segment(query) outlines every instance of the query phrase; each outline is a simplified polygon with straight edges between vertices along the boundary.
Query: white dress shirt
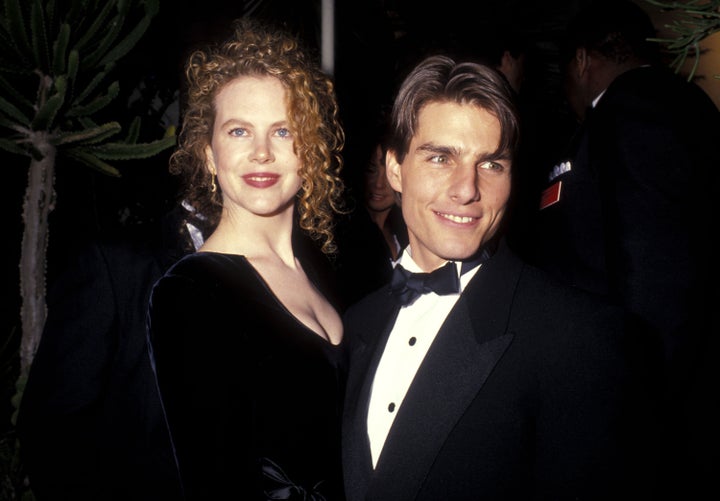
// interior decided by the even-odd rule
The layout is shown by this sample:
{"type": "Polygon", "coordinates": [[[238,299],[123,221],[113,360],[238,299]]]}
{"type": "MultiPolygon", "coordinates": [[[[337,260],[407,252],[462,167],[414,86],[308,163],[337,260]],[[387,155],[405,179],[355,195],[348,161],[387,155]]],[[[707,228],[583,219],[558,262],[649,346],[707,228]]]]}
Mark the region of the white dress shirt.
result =
{"type": "MultiPolygon", "coordinates": [[[[460,276],[460,293],[440,296],[433,292],[421,295],[414,303],[401,308],[379,363],[372,386],[368,412],[367,427],[370,443],[373,467],[375,467],[390,429],[411,383],[418,369],[444,321],[467,284],[478,270],[478,266],[460,276]]],[[[410,255],[408,247],[398,261],[409,272],[422,272],[410,255]]],[[[457,262],[458,273],[460,273],[461,262],[457,262]]]]}

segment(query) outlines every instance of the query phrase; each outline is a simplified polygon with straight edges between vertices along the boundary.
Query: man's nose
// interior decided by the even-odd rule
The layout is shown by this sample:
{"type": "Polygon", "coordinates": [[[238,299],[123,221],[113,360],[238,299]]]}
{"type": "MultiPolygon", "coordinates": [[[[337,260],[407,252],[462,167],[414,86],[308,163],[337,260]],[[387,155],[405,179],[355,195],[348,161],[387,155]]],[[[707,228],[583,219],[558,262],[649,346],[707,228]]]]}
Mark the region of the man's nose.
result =
{"type": "Polygon", "coordinates": [[[474,164],[469,163],[457,166],[450,179],[449,194],[453,201],[462,204],[472,203],[480,199],[479,182],[477,169],[474,164]]]}

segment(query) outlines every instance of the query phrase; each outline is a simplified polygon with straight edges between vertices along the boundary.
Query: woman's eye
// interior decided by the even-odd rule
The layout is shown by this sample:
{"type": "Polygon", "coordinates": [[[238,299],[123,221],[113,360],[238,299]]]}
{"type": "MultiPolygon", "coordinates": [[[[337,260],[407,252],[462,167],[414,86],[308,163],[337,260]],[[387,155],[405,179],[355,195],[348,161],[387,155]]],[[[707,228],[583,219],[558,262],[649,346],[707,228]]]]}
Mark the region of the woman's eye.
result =
{"type": "Polygon", "coordinates": [[[240,137],[246,136],[248,134],[246,129],[242,128],[232,128],[229,133],[231,136],[240,137]]]}
{"type": "Polygon", "coordinates": [[[372,163],[367,165],[365,170],[367,175],[368,174],[376,174],[378,173],[380,169],[378,168],[380,167],[375,164],[372,163]]]}
{"type": "Polygon", "coordinates": [[[290,130],[286,128],[279,128],[276,132],[277,135],[283,138],[287,138],[292,137],[290,130]]]}

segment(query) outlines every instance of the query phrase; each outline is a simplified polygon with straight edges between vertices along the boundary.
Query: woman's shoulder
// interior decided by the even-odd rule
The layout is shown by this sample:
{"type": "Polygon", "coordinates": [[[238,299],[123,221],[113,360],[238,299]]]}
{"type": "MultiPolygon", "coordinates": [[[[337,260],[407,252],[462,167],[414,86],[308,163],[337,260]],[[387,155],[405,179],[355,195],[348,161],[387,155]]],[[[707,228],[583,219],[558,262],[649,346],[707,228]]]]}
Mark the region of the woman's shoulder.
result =
{"type": "Polygon", "coordinates": [[[248,283],[255,283],[252,279],[255,275],[252,267],[245,257],[241,255],[202,251],[186,255],[174,263],[156,283],[154,289],[171,289],[185,291],[195,291],[200,294],[205,292],[223,290],[230,288],[234,289],[248,283]]]}
{"type": "Polygon", "coordinates": [[[226,276],[230,270],[236,270],[251,269],[251,266],[245,256],[234,254],[230,254],[214,252],[199,251],[184,256],[172,265],[165,274],[167,276],[185,276],[190,278],[213,277],[217,275],[226,276]]]}

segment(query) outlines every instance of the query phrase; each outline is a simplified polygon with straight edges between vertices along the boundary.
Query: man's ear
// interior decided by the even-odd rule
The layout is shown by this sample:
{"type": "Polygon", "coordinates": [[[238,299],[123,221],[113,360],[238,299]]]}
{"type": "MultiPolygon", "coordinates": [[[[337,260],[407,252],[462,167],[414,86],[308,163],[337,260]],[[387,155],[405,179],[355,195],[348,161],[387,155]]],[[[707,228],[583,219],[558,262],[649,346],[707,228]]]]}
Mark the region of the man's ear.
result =
{"type": "Polygon", "coordinates": [[[398,163],[395,151],[389,149],[386,154],[385,165],[386,163],[386,175],[390,185],[395,192],[402,193],[402,180],[401,165],[398,163]]]}
{"type": "Polygon", "coordinates": [[[578,78],[582,78],[587,72],[590,66],[590,57],[586,48],[584,47],[578,47],[575,53],[575,57],[577,76],[578,78]]]}
{"type": "Polygon", "coordinates": [[[514,71],[518,63],[517,59],[513,57],[509,50],[504,50],[502,55],[500,64],[499,68],[502,73],[506,75],[510,74],[514,71]]]}

